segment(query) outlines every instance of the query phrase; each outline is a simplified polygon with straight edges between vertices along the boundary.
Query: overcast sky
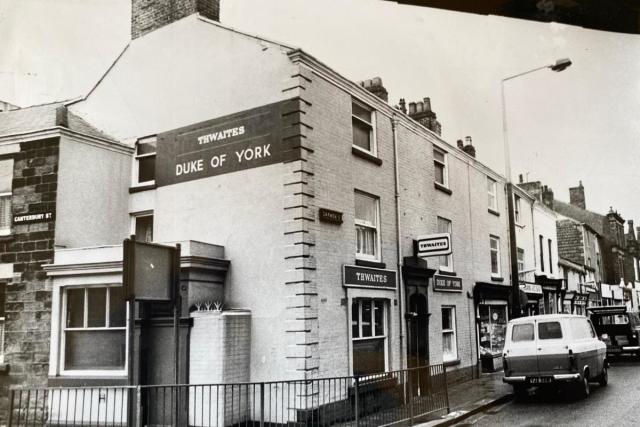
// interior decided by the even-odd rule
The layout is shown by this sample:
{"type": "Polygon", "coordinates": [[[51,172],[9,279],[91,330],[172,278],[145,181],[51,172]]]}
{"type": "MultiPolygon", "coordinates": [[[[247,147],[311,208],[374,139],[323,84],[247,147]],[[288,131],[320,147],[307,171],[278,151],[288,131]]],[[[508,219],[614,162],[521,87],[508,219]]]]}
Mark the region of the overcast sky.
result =
{"type": "MultiPolygon", "coordinates": [[[[358,81],[380,75],[394,106],[402,96],[409,102],[429,97],[443,129],[443,137],[452,144],[470,134],[480,160],[501,173],[504,169],[500,84],[502,78],[568,57],[574,65],[560,74],[545,69],[505,84],[509,135],[514,180],[520,172],[553,188],[557,198],[568,201],[568,188],[582,180],[585,187],[587,207],[605,214],[611,205],[627,219],[640,219],[640,53],[640,36],[610,33],[557,24],[548,24],[404,6],[381,0],[221,0],[221,22],[233,27],[302,48],[348,78],[358,81]]],[[[0,0],[0,99],[25,105],[81,96],[91,88],[129,40],[130,0],[0,0]]]]}

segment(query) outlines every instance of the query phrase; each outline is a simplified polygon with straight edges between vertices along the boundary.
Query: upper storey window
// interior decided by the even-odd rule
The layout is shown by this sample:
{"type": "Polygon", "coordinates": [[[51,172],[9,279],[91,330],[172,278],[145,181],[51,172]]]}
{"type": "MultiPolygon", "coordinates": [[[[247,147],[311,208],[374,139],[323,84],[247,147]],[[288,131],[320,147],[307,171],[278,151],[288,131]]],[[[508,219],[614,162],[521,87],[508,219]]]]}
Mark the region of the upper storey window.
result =
{"type": "Polygon", "coordinates": [[[370,154],[376,157],[377,151],[375,133],[375,116],[373,110],[360,102],[352,99],[352,118],[353,140],[353,146],[370,154]]]}
{"type": "Polygon", "coordinates": [[[435,183],[448,188],[448,180],[447,159],[447,155],[445,152],[438,149],[433,150],[434,161],[435,179],[435,183]]]}
{"type": "Polygon", "coordinates": [[[146,185],[155,183],[155,174],[156,152],[157,141],[155,136],[140,138],[136,144],[134,172],[134,185],[146,185]]]}
{"type": "Polygon", "coordinates": [[[13,159],[7,160],[0,160],[0,236],[10,234],[11,230],[11,225],[12,207],[11,203],[12,199],[13,159]]]}

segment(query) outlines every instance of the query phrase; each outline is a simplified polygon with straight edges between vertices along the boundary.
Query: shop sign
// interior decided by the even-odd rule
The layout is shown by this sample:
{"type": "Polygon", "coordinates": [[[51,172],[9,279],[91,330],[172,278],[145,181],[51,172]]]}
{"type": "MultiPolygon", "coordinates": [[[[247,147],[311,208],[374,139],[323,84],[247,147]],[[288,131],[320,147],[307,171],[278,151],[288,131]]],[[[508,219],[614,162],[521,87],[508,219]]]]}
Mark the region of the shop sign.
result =
{"type": "Polygon", "coordinates": [[[373,288],[396,289],[396,272],[392,270],[362,267],[358,266],[345,265],[343,268],[343,285],[346,287],[360,287],[373,288]]]}
{"type": "Polygon", "coordinates": [[[610,285],[606,284],[602,284],[601,287],[601,294],[603,298],[612,298],[613,296],[612,291],[610,285]]]}
{"type": "Polygon", "coordinates": [[[588,295],[586,295],[576,294],[574,298],[574,302],[580,304],[586,304],[587,298],[588,300],[588,295]]]}
{"type": "Polygon", "coordinates": [[[428,257],[444,255],[448,255],[452,253],[450,239],[450,233],[438,233],[434,234],[417,236],[414,242],[414,252],[415,256],[424,258],[428,257]]]}
{"type": "Polygon", "coordinates": [[[555,292],[559,290],[558,289],[556,286],[550,285],[543,285],[541,286],[543,291],[551,292],[555,292]]]}
{"type": "Polygon", "coordinates": [[[319,221],[339,225],[343,223],[342,216],[342,212],[340,212],[324,208],[319,208],[319,221]]]}
{"type": "Polygon", "coordinates": [[[171,247],[152,243],[140,242],[130,239],[125,239],[123,245],[123,284],[125,288],[125,293],[128,299],[143,301],[162,301],[166,302],[173,301],[176,294],[176,288],[179,271],[180,249],[176,247],[171,247]]]}
{"type": "Polygon", "coordinates": [[[174,130],[158,135],[156,159],[156,186],[163,186],[277,163],[285,160],[286,145],[282,141],[284,125],[282,115],[285,104],[291,101],[283,101],[174,130]]]}
{"type": "Polygon", "coordinates": [[[536,284],[531,284],[527,283],[527,284],[520,285],[520,288],[525,292],[531,294],[543,294],[541,286],[536,284]]]}
{"type": "Polygon", "coordinates": [[[436,291],[462,292],[462,279],[458,277],[444,276],[438,275],[434,275],[434,279],[433,290],[436,291]]]}
{"type": "Polygon", "coordinates": [[[27,224],[31,223],[49,221],[54,219],[54,213],[50,211],[42,212],[25,214],[17,215],[13,216],[13,225],[27,224]]]}

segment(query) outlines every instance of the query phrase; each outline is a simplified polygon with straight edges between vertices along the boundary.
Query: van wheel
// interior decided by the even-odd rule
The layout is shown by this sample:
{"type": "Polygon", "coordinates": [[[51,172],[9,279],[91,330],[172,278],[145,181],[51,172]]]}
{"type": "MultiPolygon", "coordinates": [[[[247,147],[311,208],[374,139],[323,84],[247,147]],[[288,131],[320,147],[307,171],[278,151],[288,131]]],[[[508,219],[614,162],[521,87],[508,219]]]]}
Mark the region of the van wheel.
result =
{"type": "Polygon", "coordinates": [[[598,379],[598,384],[599,382],[600,386],[606,386],[608,383],[608,370],[606,364],[603,368],[602,372],[598,379]]]}
{"type": "Polygon", "coordinates": [[[582,398],[586,398],[589,396],[590,392],[589,376],[589,372],[587,369],[578,385],[579,390],[578,391],[579,397],[582,398]]]}

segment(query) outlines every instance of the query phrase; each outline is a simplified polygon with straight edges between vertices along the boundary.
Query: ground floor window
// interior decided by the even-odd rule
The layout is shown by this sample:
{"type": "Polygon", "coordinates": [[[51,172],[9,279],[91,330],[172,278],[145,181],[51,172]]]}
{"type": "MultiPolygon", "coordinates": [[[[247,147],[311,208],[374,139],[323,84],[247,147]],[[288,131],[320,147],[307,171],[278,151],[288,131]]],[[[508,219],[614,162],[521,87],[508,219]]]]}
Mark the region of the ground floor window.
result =
{"type": "Polygon", "coordinates": [[[457,350],[456,327],[456,318],[455,307],[442,307],[442,323],[443,357],[444,362],[452,361],[458,358],[457,350]]]}
{"type": "Polygon", "coordinates": [[[69,287],[64,289],[63,298],[63,348],[61,352],[62,366],[65,371],[83,371],[124,370],[126,358],[126,328],[127,306],[124,296],[124,288],[120,286],[102,286],[98,287],[69,287]]]}
{"type": "Polygon", "coordinates": [[[481,304],[479,306],[480,328],[479,338],[480,344],[480,352],[481,356],[491,356],[501,354],[505,341],[507,318],[507,305],[493,305],[481,304]]]}
{"type": "Polygon", "coordinates": [[[351,308],[352,319],[351,323],[352,331],[352,345],[353,375],[364,375],[382,372],[386,371],[387,343],[387,333],[386,318],[387,304],[386,300],[378,299],[353,299],[351,308]]]}

